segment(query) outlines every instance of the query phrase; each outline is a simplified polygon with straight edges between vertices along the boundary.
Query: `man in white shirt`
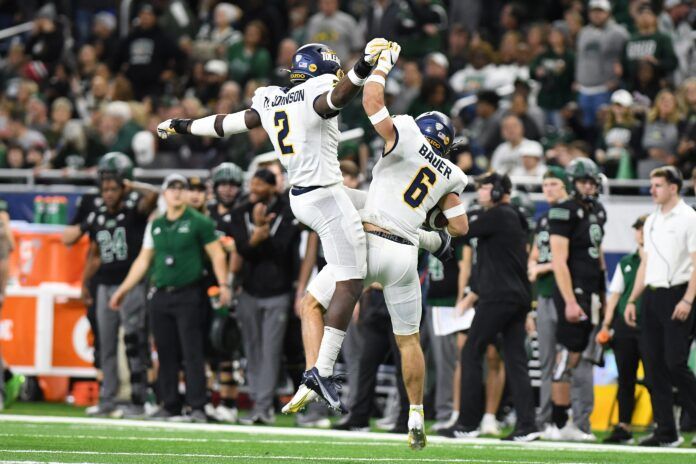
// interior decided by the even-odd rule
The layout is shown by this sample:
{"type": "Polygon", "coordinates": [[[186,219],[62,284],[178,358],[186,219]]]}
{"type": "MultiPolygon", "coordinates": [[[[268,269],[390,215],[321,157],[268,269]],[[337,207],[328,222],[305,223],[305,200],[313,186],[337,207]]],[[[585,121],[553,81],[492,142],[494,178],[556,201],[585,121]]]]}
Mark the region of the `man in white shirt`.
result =
{"type": "Polygon", "coordinates": [[[504,117],[501,123],[501,134],[505,142],[499,145],[495,150],[491,159],[491,168],[497,172],[503,174],[510,174],[513,169],[521,164],[520,159],[520,149],[525,143],[530,141],[524,137],[524,127],[520,119],[515,115],[509,115],[504,117]]]}
{"type": "Polygon", "coordinates": [[[665,166],[651,171],[651,195],[659,208],[647,218],[644,228],[645,258],[640,265],[633,290],[626,305],[625,320],[629,326],[636,327],[636,312],[635,301],[643,292],[641,309],[642,313],[641,335],[645,348],[645,361],[646,372],[651,384],[651,400],[657,427],[653,434],[639,443],[644,446],[660,446],[675,447],[684,442],[677,430],[673,413],[673,387],[677,387],[683,400],[683,407],[691,417],[696,417],[696,377],[687,364],[694,322],[694,299],[696,295],[696,212],[680,198],[682,179],[680,172],[672,166],[665,166]]]}

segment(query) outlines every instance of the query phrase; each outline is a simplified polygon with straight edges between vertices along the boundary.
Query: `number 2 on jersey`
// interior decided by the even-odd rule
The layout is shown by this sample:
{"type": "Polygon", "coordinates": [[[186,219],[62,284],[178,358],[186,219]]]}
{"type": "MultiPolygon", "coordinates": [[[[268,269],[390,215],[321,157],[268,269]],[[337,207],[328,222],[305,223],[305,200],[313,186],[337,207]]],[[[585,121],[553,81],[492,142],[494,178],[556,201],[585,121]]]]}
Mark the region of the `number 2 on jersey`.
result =
{"type": "Polygon", "coordinates": [[[430,188],[432,188],[437,179],[436,174],[428,167],[422,167],[418,172],[410,185],[403,194],[404,201],[413,208],[417,208],[425,200],[430,188]]]}
{"type": "Polygon", "coordinates": [[[274,116],[274,123],[276,130],[277,128],[278,145],[283,155],[294,155],[294,147],[290,144],[286,144],[285,140],[290,132],[289,121],[287,113],[284,111],[277,111],[274,116]]]}

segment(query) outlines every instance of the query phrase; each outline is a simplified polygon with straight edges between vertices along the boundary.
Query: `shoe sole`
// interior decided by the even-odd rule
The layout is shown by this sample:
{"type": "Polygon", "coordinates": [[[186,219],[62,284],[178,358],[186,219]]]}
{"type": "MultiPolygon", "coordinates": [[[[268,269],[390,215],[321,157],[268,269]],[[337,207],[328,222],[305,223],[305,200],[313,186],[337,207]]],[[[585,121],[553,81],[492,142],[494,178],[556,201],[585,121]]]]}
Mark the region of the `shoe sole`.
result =
{"type": "Polygon", "coordinates": [[[541,438],[542,433],[540,432],[536,432],[538,433],[533,433],[523,436],[516,437],[508,441],[520,442],[524,442],[523,443],[535,441],[541,438]]]}
{"type": "Polygon", "coordinates": [[[328,392],[324,387],[323,384],[313,377],[309,379],[314,386],[306,385],[328,404],[329,407],[335,411],[345,414],[348,412],[341,402],[340,399],[332,400],[328,392]]]}
{"type": "Polygon", "coordinates": [[[421,450],[427,446],[427,440],[425,432],[423,429],[410,429],[408,435],[408,441],[409,447],[413,450],[417,451],[421,450]]]}
{"type": "Polygon", "coordinates": [[[312,394],[316,395],[317,393],[307,387],[307,392],[303,395],[296,401],[294,397],[282,408],[281,412],[284,414],[291,414],[297,413],[304,409],[308,404],[316,399],[316,396],[312,398],[312,394]]]}

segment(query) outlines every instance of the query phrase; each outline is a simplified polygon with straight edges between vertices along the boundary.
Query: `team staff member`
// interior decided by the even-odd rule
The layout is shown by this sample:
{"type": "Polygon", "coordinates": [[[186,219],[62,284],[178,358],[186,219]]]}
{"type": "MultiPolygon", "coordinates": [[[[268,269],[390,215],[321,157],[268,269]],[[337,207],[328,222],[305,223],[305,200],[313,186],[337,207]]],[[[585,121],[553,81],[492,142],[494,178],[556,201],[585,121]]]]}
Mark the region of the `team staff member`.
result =
{"type": "Polygon", "coordinates": [[[243,258],[241,292],[238,298],[237,315],[243,335],[244,350],[247,358],[247,377],[254,406],[248,417],[241,419],[240,423],[251,424],[255,423],[270,424],[274,422],[273,404],[282,358],[282,349],[290,310],[294,294],[293,284],[296,278],[299,261],[298,248],[300,229],[286,197],[276,194],[276,177],[269,169],[259,169],[250,181],[248,201],[232,211],[231,230],[238,252],[243,258]]]}
{"type": "Polygon", "coordinates": [[[130,269],[126,278],[113,295],[110,302],[111,308],[118,308],[129,291],[143,279],[152,264],[152,282],[154,289],[151,299],[151,325],[157,349],[160,366],[158,380],[163,408],[155,414],[156,418],[167,419],[180,414],[181,406],[178,391],[178,375],[181,368],[180,357],[183,362],[186,384],[186,402],[191,409],[190,417],[192,421],[203,422],[207,419],[203,410],[206,400],[204,356],[202,327],[203,321],[201,281],[204,267],[204,250],[210,258],[217,281],[221,289],[221,304],[228,305],[230,301],[230,289],[227,280],[227,267],[225,254],[216,236],[214,222],[185,205],[186,179],[179,174],[170,174],[163,183],[163,194],[166,205],[166,213],[151,222],[145,232],[142,249],[130,269]]]}
{"type": "Polygon", "coordinates": [[[691,417],[696,417],[696,377],[687,365],[695,318],[693,308],[696,295],[696,212],[682,200],[679,193],[682,186],[681,173],[670,165],[651,171],[651,196],[659,208],[647,218],[644,227],[645,258],[640,265],[633,290],[626,305],[625,322],[633,328],[638,324],[636,301],[642,294],[641,311],[641,336],[645,352],[645,365],[651,388],[651,400],[657,427],[653,434],[639,443],[644,446],[678,446],[684,439],[678,434],[673,413],[673,386],[679,390],[682,406],[691,417]]]}
{"type": "MultiPolygon", "coordinates": [[[[99,283],[96,294],[96,308],[100,341],[100,360],[103,376],[100,392],[99,405],[86,411],[91,415],[119,415],[129,417],[143,416],[147,390],[147,371],[149,356],[146,316],[146,290],[144,282],[139,283],[125,295],[123,303],[118,311],[111,310],[108,305],[111,296],[126,276],[141,247],[149,215],[156,207],[158,191],[149,185],[132,181],[133,162],[123,153],[109,153],[99,161],[98,176],[100,194],[103,204],[90,214],[87,220],[89,237],[91,242],[86,269],[95,271],[95,277],[99,283]],[[130,374],[131,394],[131,404],[117,410],[116,399],[119,383],[117,360],[119,329],[123,326],[125,349],[130,374]]],[[[86,273],[85,277],[88,281],[92,276],[86,273]]],[[[89,283],[83,283],[84,289],[89,283]]]]}
{"type": "Polygon", "coordinates": [[[479,387],[482,382],[482,359],[488,345],[494,341],[497,334],[502,333],[506,375],[510,386],[517,417],[516,429],[503,439],[517,441],[535,441],[540,435],[535,423],[533,394],[527,368],[528,361],[525,348],[525,320],[531,304],[531,293],[526,271],[527,264],[528,220],[515,208],[508,204],[512,185],[509,177],[493,172],[485,175],[479,180],[478,196],[481,203],[493,202],[493,206],[483,212],[478,219],[470,223],[469,237],[477,238],[478,282],[479,301],[474,319],[461,355],[461,407],[457,425],[440,431],[441,435],[452,437],[467,437],[478,430],[480,415],[480,407],[483,402],[482,391],[479,387]]]}
{"type": "MultiPolygon", "coordinates": [[[[5,301],[5,293],[9,272],[9,254],[14,248],[14,239],[10,227],[10,219],[7,210],[7,204],[5,200],[0,200],[0,315],[5,301]]],[[[0,351],[0,411],[4,409],[6,394],[4,386],[5,382],[5,372],[3,366],[2,354],[0,351]]]]}
{"type": "Polygon", "coordinates": [[[634,409],[636,378],[636,374],[641,356],[639,331],[634,327],[628,326],[624,319],[625,307],[634,286],[636,274],[640,265],[643,248],[643,227],[647,216],[640,216],[632,226],[635,230],[635,237],[639,247],[635,252],[624,256],[620,261],[617,266],[610,284],[606,310],[601,331],[596,338],[597,343],[606,343],[606,339],[611,339],[611,347],[615,355],[618,372],[618,388],[619,422],[615,427],[610,435],[603,440],[604,443],[627,443],[633,440],[633,436],[630,427],[634,409]]]}
{"type": "Polygon", "coordinates": [[[605,287],[604,264],[601,248],[606,212],[596,198],[599,184],[599,171],[595,163],[587,158],[576,158],[565,169],[573,190],[573,195],[564,202],[559,203],[549,210],[550,243],[555,286],[553,297],[558,317],[556,340],[562,348],[557,354],[553,373],[552,394],[552,423],[560,432],[560,438],[578,441],[591,441],[597,439],[591,434],[580,429],[582,424],[568,422],[568,410],[571,405],[571,379],[580,363],[582,353],[588,345],[592,326],[592,306],[598,304],[605,287]]]}
{"type": "MultiPolygon", "coordinates": [[[[548,210],[538,219],[533,247],[528,265],[528,274],[531,282],[536,283],[537,295],[536,317],[534,323],[538,337],[541,374],[540,403],[538,423],[545,426],[543,438],[554,440],[563,439],[567,440],[582,439],[584,432],[579,435],[577,428],[565,428],[563,437],[558,428],[551,423],[552,406],[551,401],[552,376],[557,354],[556,332],[558,323],[558,313],[553,298],[553,291],[555,286],[550,245],[548,210]]],[[[593,408],[593,371],[591,363],[585,360],[581,360],[574,372],[571,382],[571,397],[575,399],[573,403],[573,416],[579,423],[593,408]]],[[[567,200],[570,188],[567,175],[562,167],[550,166],[543,177],[542,191],[551,208],[567,200]]],[[[528,317],[533,317],[531,312],[528,317]]]]}

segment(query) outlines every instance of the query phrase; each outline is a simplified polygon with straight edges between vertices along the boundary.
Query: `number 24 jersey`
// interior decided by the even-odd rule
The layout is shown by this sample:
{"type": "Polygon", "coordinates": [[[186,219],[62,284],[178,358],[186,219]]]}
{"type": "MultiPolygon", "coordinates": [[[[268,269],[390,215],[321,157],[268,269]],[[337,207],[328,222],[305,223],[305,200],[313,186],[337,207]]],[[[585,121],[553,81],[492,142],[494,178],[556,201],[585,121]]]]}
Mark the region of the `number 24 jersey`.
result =
{"type": "Polygon", "coordinates": [[[448,160],[435,154],[426,138],[421,133],[414,119],[406,114],[393,117],[394,126],[397,133],[396,143],[390,152],[384,154],[373,169],[373,179],[370,186],[365,206],[361,213],[363,221],[372,223],[410,241],[414,244],[418,243],[417,229],[424,223],[427,212],[435,206],[444,195],[451,193],[461,194],[467,184],[467,177],[460,169],[448,160]]]}

